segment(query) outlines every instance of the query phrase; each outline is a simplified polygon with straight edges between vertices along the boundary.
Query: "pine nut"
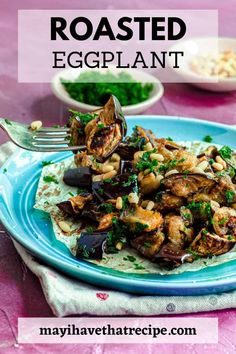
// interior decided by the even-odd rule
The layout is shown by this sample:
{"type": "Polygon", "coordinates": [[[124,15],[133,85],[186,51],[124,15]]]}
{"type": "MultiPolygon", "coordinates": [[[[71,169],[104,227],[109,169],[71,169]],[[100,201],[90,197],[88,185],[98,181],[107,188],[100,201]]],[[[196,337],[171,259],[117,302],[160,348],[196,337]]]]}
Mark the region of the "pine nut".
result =
{"type": "Polygon", "coordinates": [[[119,155],[117,153],[113,153],[111,157],[111,161],[116,162],[120,162],[120,158],[121,159],[119,155]]]}
{"type": "Polygon", "coordinates": [[[122,242],[118,242],[115,247],[116,247],[116,249],[120,251],[120,249],[121,251],[123,247],[123,243],[122,242]]]}
{"type": "Polygon", "coordinates": [[[123,202],[121,197],[117,197],[116,204],[116,209],[121,210],[123,206],[123,202]]]}
{"type": "Polygon", "coordinates": [[[148,205],[146,206],[146,210],[152,210],[155,205],[153,201],[149,201],[148,205]]]}
{"type": "Polygon", "coordinates": [[[109,165],[112,166],[113,166],[113,167],[117,172],[119,169],[119,162],[110,162],[109,165]]]}
{"type": "Polygon", "coordinates": [[[144,145],[144,150],[149,151],[153,149],[153,147],[151,143],[149,142],[144,145]]]}
{"type": "Polygon", "coordinates": [[[150,159],[152,160],[156,160],[160,162],[163,162],[164,160],[164,156],[161,154],[152,153],[151,155],[150,153],[150,159]]]}
{"type": "Polygon", "coordinates": [[[144,174],[142,170],[140,173],[139,171],[138,178],[139,183],[144,177],[144,174]]]}
{"type": "Polygon", "coordinates": [[[208,161],[204,161],[200,162],[197,166],[197,168],[199,168],[203,170],[204,171],[208,166],[208,161]]]}
{"type": "Polygon", "coordinates": [[[218,155],[218,157],[217,155],[215,159],[216,161],[216,162],[221,164],[221,166],[222,164],[225,169],[227,166],[226,162],[221,158],[222,157],[218,155]]]}
{"type": "Polygon", "coordinates": [[[202,169],[197,166],[198,167],[194,167],[191,171],[193,173],[202,173],[200,174],[204,173],[203,169],[202,169]]]}
{"type": "Polygon", "coordinates": [[[165,177],[167,177],[173,174],[179,173],[179,171],[175,169],[168,171],[165,175],[165,177]]]}
{"type": "Polygon", "coordinates": [[[105,180],[103,179],[108,179],[113,178],[116,174],[117,176],[117,171],[113,170],[112,171],[102,174],[102,179],[105,180]]]}
{"type": "Polygon", "coordinates": [[[215,170],[220,171],[224,170],[223,169],[223,165],[219,163],[217,163],[216,162],[212,164],[212,166],[215,170]]]}
{"type": "Polygon", "coordinates": [[[210,203],[210,205],[213,211],[215,211],[220,208],[220,204],[217,202],[213,200],[211,200],[210,203]]]}
{"type": "Polygon", "coordinates": [[[114,168],[113,166],[108,164],[109,165],[103,165],[102,168],[102,172],[104,173],[109,172],[115,169],[114,168]]]}
{"type": "Polygon", "coordinates": [[[156,181],[161,182],[161,181],[164,177],[161,175],[156,175],[156,181]]]}
{"type": "Polygon", "coordinates": [[[32,130],[37,130],[41,128],[42,126],[42,121],[38,121],[40,120],[36,121],[33,121],[30,126],[32,130]]]}
{"type": "Polygon", "coordinates": [[[92,178],[93,182],[98,182],[102,180],[102,178],[103,180],[102,175],[94,175],[92,178]]]}
{"type": "Polygon", "coordinates": [[[58,224],[62,231],[64,231],[66,233],[70,232],[71,230],[70,226],[64,221],[59,221],[58,224]]]}
{"type": "Polygon", "coordinates": [[[134,204],[138,204],[139,200],[139,197],[137,193],[131,193],[128,195],[128,199],[129,203],[134,204]]]}

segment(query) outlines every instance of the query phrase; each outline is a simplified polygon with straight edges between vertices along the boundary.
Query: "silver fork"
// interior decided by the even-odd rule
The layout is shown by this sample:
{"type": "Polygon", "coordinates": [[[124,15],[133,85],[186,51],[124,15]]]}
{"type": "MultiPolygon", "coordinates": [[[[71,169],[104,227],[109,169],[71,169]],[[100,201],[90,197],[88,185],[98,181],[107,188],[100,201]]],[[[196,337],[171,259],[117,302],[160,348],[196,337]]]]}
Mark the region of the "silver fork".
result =
{"type": "Polygon", "coordinates": [[[65,127],[54,128],[52,127],[45,128],[41,128],[37,130],[30,129],[30,125],[22,124],[6,119],[0,118],[0,127],[6,132],[13,143],[24,149],[33,151],[42,152],[52,152],[74,150],[83,150],[87,147],[85,145],[79,146],[68,146],[71,136],[69,128],[65,127]]]}

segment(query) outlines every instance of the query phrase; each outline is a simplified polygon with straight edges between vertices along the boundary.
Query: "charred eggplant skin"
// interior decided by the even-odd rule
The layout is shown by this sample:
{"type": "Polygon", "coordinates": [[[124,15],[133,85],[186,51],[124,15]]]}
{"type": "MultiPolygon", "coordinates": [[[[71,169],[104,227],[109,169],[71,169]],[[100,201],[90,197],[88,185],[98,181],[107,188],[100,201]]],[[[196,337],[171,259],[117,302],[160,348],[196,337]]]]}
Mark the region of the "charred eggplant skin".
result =
{"type": "Polygon", "coordinates": [[[83,231],[80,236],[77,240],[76,249],[76,257],[80,259],[102,259],[104,250],[105,243],[107,236],[108,232],[97,232],[91,233],[84,231],[83,231]]]}
{"type": "Polygon", "coordinates": [[[91,171],[89,167],[77,167],[79,168],[69,169],[65,171],[63,179],[64,183],[70,186],[82,187],[87,188],[91,187],[92,183],[92,175],[91,171]]]}
{"type": "Polygon", "coordinates": [[[152,260],[157,263],[160,263],[166,266],[171,269],[177,267],[186,262],[193,262],[194,259],[192,254],[180,248],[176,245],[170,242],[168,243],[163,245],[160,250],[155,256],[152,260]]]}

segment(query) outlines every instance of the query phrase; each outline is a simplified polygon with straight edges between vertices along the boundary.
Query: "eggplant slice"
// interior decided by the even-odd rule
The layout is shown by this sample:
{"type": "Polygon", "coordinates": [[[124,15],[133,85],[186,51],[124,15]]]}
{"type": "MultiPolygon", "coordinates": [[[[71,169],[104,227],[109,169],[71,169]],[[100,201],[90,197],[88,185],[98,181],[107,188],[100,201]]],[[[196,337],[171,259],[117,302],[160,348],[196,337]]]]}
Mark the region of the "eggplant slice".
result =
{"type": "Polygon", "coordinates": [[[167,188],[175,195],[181,197],[185,197],[185,198],[192,194],[193,194],[202,189],[210,189],[216,184],[216,180],[215,179],[204,174],[196,174],[198,173],[190,174],[176,173],[164,178],[161,183],[167,188]]]}
{"type": "Polygon", "coordinates": [[[131,244],[133,248],[134,248],[138,251],[145,257],[149,259],[151,259],[157,254],[165,239],[165,235],[162,232],[158,231],[154,231],[156,232],[142,234],[135,238],[131,240],[131,244]]]}
{"type": "Polygon", "coordinates": [[[87,202],[88,202],[92,201],[93,197],[92,194],[88,193],[83,193],[73,197],[69,198],[69,200],[67,201],[61,202],[57,204],[57,206],[60,210],[73,217],[75,217],[79,215],[83,209],[87,202]]]}
{"type": "Polygon", "coordinates": [[[164,264],[162,265],[171,269],[175,268],[186,262],[193,262],[194,258],[192,254],[186,250],[179,248],[179,246],[170,242],[168,243],[163,245],[160,250],[155,256],[152,260],[157,263],[164,264]]]}
{"type": "Polygon", "coordinates": [[[107,236],[108,232],[95,232],[91,233],[84,231],[83,231],[80,236],[77,240],[76,251],[76,256],[77,258],[88,259],[102,259],[104,251],[105,243],[107,236]]]}

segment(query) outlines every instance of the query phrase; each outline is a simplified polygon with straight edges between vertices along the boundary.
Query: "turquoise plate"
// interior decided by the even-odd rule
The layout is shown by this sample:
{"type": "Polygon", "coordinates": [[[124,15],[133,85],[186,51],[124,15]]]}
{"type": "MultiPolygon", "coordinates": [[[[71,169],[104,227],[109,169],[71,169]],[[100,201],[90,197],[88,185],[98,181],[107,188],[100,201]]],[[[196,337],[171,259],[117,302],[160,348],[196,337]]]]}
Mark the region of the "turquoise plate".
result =
{"type": "MultiPolygon", "coordinates": [[[[46,154],[36,153],[20,150],[7,161],[0,172],[0,219],[11,236],[31,253],[50,265],[71,276],[90,283],[123,291],[151,295],[157,294],[166,295],[193,295],[208,294],[226,291],[236,288],[236,261],[231,261],[221,265],[210,267],[200,271],[183,273],[179,275],[162,276],[158,275],[140,275],[115,271],[104,267],[97,266],[85,261],[75,259],[64,245],[55,240],[50,220],[45,213],[33,209],[36,190],[42,166],[40,161],[49,159],[57,162],[67,157],[71,153],[60,153],[46,154]]],[[[211,135],[216,143],[230,146],[236,149],[236,130],[228,126],[194,119],[163,116],[136,116],[127,118],[129,130],[136,124],[151,129],[161,137],[170,136],[177,140],[200,140],[207,135],[211,135]]]]}

